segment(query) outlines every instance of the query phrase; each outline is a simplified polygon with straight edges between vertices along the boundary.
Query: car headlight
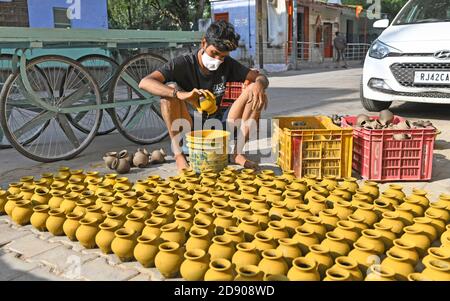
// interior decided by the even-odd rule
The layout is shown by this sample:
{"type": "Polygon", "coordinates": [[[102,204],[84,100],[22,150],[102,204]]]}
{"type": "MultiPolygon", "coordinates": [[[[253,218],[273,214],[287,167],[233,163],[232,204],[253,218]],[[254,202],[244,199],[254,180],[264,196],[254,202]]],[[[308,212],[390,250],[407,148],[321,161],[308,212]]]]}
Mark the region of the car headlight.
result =
{"type": "Polygon", "coordinates": [[[369,51],[369,56],[373,58],[380,59],[382,59],[388,56],[393,56],[402,54],[401,53],[401,51],[383,43],[378,40],[376,40],[372,45],[369,51]]]}

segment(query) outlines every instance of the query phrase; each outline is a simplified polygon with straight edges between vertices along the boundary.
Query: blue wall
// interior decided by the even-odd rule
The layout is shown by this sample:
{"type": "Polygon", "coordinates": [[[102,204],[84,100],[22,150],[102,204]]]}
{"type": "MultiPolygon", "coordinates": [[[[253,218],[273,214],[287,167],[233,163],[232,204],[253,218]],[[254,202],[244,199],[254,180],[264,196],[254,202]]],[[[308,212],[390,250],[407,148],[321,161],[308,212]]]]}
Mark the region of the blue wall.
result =
{"type": "MultiPolygon", "coordinates": [[[[214,14],[229,12],[229,22],[233,24],[236,30],[241,36],[241,42],[244,42],[247,50],[247,54],[255,58],[256,46],[256,17],[255,0],[227,0],[229,1],[211,2],[212,8],[212,15],[214,18],[214,14]]],[[[232,57],[239,58],[241,57],[240,49],[239,49],[232,53],[232,57]]]]}
{"type": "MultiPolygon", "coordinates": [[[[108,27],[107,0],[81,0],[81,18],[72,20],[72,28],[88,29],[89,28],[107,29],[108,27]]],[[[29,21],[30,27],[45,28],[54,28],[53,7],[63,8],[67,8],[71,5],[65,0],[28,0],[29,21]]]]}

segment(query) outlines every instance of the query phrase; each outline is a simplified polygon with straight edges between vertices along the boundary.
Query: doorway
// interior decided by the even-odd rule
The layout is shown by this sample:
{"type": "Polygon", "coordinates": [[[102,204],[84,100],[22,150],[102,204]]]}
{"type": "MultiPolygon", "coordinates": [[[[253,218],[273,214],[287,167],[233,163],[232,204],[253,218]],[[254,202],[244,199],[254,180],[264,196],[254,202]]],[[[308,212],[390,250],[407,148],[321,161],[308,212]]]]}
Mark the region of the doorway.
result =
{"type": "Polygon", "coordinates": [[[352,43],[355,41],[353,40],[354,34],[354,24],[353,20],[347,20],[347,31],[346,37],[347,43],[352,43]]]}
{"type": "Polygon", "coordinates": [[[332,27],[333,29],[332,23],[327,23],[326,21],[323,26],[323,31],[324,51],[324,57],[327,58],[332,58],[333,56],[333,36],[332,27]]]}

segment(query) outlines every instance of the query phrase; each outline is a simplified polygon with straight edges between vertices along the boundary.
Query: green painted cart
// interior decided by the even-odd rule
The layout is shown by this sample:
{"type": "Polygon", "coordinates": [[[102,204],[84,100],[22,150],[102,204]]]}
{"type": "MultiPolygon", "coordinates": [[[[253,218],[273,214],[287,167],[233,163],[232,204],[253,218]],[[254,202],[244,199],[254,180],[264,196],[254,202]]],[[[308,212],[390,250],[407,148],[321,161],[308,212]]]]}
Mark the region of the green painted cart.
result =
{"type": "Polygon", "coordinates": [[[132,142],[139,144],[151,144],[159,141],[167,136],[167,130],[161,115],[158,98],[138,88],[140,80],[166,62],[165,58],[157,54],[149,52],[137,54],[119,64],[111,57],[97,54],[85,56],[76,60],[58,54],[61,49],[90,48],[98,48],[117,51],[123,49],[134,50],[171,48],[197,45],[201,40],[201,34],[197,32],[164,31],[96,30],[51,29],[8,28],[0,27],[0,77],[2,88],[0,98],[0,120],[3,131],[0,132],[0,147],[10,144],[25,156],[36,161],[49,162],[71,159],[81,153],[92,141],[97,134],[104,134],[116,130],[132,142]],[[56,54],[40,56],[30,59],[34,49],[47,49],[56,54]],[[13,50],[14,56],[3,53],[13,50]]]}

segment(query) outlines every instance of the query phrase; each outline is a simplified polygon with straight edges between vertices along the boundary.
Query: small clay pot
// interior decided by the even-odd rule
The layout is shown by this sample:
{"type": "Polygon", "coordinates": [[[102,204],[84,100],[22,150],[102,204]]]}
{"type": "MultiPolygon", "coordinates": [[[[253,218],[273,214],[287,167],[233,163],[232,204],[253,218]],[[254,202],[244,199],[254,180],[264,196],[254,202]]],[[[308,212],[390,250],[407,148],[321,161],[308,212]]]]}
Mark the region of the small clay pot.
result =
{"type": "Polygon", "coordinates": [[[117,157],[117,152],[109,152],[105,154],[103,158],[104,161],[106,166],[110,169],[112,169],[112,164],[117,157]]]}
{"type": "Polygon", "coordinates": [[[165,157],[167,156],[164,150],[162,149],[158,150],[156,150],[151,153],[149,160],[150,164],[161,164],[165,162],[166,161],[165,157]]]}
{"type": "Polygon", "coordinates": [[[149,154],[147,150],[146,149],[138,148],[133,158],[133,165],[139,167],[139,168],[143,168],[147,166],[149,163],[149,154]]]}
{"type": "Polygon", "coordinates": [[[124,158],[117,158],[113,161],[112,166],[112,167],[116,172],[120,174],[124,174],[128,173],[131,169],[131,165],[128,159],[123,157],[124,158]]]}
{"type": "Polygon", "coordinates": [[[403,121],[399,123],[394,126],[394,129],[401,130],[406,130],[411,129],[411,124],[408,120],[404,120],[406,121],[403,121]]]}
{"type": "Polygon", "coordinates": [[[406,134],[394,134],[393,137],[393,139],[398,141],[407,140],[409,139],[409,136],[406,134]]]}
{"type": "Polygon", "coordinates": [[[392,123],[394,119],[394,115],[391,111],[387,110],[382,110],[379,115],[380,119],[379,119],[381,124],[384,125],[388,125],[392,123]]]}
{"type": "Polygon", "coordinates": [[[364,114],[361,114],[357,116],[357,126],[362,126],[364,122],[370,121],[370,117],[369,116],[364,114]]]}

